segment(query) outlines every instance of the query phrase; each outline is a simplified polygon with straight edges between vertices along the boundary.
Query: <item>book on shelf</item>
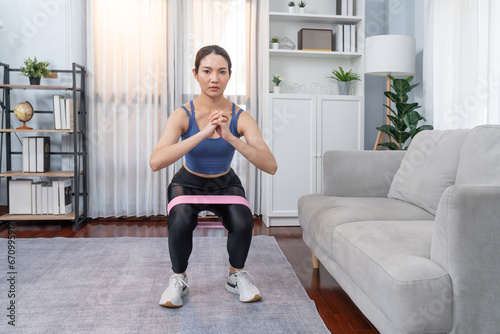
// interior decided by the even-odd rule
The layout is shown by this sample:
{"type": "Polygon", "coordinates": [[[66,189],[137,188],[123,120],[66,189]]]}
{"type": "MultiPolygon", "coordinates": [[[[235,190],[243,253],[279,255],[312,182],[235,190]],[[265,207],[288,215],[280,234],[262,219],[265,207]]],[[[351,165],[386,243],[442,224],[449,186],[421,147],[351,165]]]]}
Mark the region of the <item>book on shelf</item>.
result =
{"type": "Polygon", "coordinates": [[[354,10],[355,12],[354,5],[354,0],[336,0],[336,11],[337,15],[348,16],[354,16],[354,10]]]}
{"type": "Polygon", "coordinates": [[[24,172],[28,172],[30,171],[29,158],[29,137],[24,137],[22,140],[22,156],[23,166],[22,171],[24,172]]]}
{"type": "Polygon", "coordinates": [[[335,51],[339,52],[343,52],[344,50],[344,35],[343,26],[342,24],[338,24],[335,29],[334,33],[335,47],[335,51]]]}
{"type": "Polygon", "coordinates": [[[357,35],[356,25],[351,25],[351,34],[350,32],[351,40],[350,46],[351,48],[351,52],[357,52],[357,41],[356,43],[357,37],[356,39],[357,35]]]}
{"type": "Polygon", "coordinates": [[[65,101],[66,122],[66,129],[71,130],[73,130],[73,122],[74,118],[73,109],[73,99],[71,98],[66,98],[65,101]]]}
{"type": "Polygon", "coordinates": [[[47,182],[34,182],[30,179],[17,179],[9,181],[9,214],[30,214],[35,215],[58,214],[69,214],[72,210],[72,178],[65,178],[67,179],[54,180],[50,186],[47,182]]]}
{"type": "Polygon", "coordinates": [[[12,180],[12,178],[9,182],[9,214],[32,214],[32,183],[33,183],[31,179],[18,179],[12,180]]]}
{"type": "Polygon", "coordinates": [[[24,137],[22,141],[23,172],[45,172],[50,170],[50,137],[46,136],[37,136],[33,137],[24,137]]]}
{"type": "Polygon", "coordinates": [[[53,95],[53,100],[54,122],[54,129],[59,130],[73,130],[74,117],[73,108],[73,103],[74,103],[72,98],[65,98],[61,95],[53,95]]]}
{"type": "Polygon", "coordinates": [[[351,31],[351,26],[347,24],[344,24],[343,27],[343,39],[344,43],[343,50],[345,52],[351,52],[351,43],[350,45],[351,39],[351,35],[350,37],[351,31]]]}
{"type": "Polygon", "coordinates": [[[62,119],[61,112],[62,114],[61,107],[61,99],[64,99],[64,96],[60,95],[54,95],[52,96],[53,100],[53,109],[54,125],[54,129],[58,130],[62,129],[62,119]]]}
{"type": "Polygon", "coordinates": [[[58,184],[59,186],[59,213],[62,214],[69,214],[72,210],[72,179],[68,179],[59,180],[58,184]]]}

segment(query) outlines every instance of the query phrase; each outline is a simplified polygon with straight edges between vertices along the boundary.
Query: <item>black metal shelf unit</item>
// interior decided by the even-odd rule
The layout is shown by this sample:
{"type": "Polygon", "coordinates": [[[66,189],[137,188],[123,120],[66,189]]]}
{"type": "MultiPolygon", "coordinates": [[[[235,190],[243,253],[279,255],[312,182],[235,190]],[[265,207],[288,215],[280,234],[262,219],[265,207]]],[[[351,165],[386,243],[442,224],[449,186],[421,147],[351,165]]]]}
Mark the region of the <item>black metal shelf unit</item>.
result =
{"type": "MultiPolygon", "coordinates": [[[[0,177],[5,177],[7,181],[6,190],[9,194],[9,181],[12,176],[33,177],[69,177],[67,171],[51,171],[43,173],[25,173],[12,171],[12,156],[17,155],[21,156],[21,152],[12,150],[12,133],[21,132],[42,132],[61,133],[61,136],[66,135],[73,136],[73,150],[69,152],[50,152],[51,156],[56,155],[71,155],[73,159],[73,173],[69,174],[73,179],[73,206],[74,212],[68,215],[13,215],[9,214],[0,216],[0,220],[6,221],[72,220],[77,230],[87,218],[88,206],[88,185],[87,178],[88,168],[87,159],[88,155],[87,146],[87,114],[85,98],[86,68],[74,62],[71,70],[52,70],[52,72],[70,75],[72,80],[72,86],[56,86],[42,85],[38,86],[22,85],[10,85],[10,75],[21,71],[11,67],[7,64],[0,62],[0,68],[3,68],[3,83],[0,88],[3,92],[5,106],[2,117],[4,117],[4,127],[0,129],[0,134],[5,137],[5,144],[6,172],[0,171],[0,177]],[[27,89],[43,91],[48,90],[63,90],[69,92],[73,100],[73,130],[34,129],[29,131],[13,129],[11,125],[11,115],[13,111],[11,105],[11,90],[27,89]]],[[[53,111],[42,111],[39,113],[50,113],[53,111]]]]}

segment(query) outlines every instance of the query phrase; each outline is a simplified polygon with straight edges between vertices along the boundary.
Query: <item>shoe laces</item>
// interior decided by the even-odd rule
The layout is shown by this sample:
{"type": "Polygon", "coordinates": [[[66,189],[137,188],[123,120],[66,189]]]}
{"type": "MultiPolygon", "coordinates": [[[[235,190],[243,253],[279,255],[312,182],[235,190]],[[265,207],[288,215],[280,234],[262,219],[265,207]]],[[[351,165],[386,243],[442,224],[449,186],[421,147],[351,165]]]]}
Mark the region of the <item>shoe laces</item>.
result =
{"type": "Polygon", "coordinates": [[[181,276],[176,275],[172,275],[169,280],[169,284],[173,284],[172,285],[176,284],[180,284],[182,289],[183,289],[185,285],[185,287],[189,288],[188,284],[185,281],[181,276]]]}
{"type": "Polygon", "coordinates": [[[240,285],[253,285],[250,281],[248,277],[252,278],[252,282],[254,279],[252,275],[248,272],[243,270],[240,270],[234,274],[240,285]]]}

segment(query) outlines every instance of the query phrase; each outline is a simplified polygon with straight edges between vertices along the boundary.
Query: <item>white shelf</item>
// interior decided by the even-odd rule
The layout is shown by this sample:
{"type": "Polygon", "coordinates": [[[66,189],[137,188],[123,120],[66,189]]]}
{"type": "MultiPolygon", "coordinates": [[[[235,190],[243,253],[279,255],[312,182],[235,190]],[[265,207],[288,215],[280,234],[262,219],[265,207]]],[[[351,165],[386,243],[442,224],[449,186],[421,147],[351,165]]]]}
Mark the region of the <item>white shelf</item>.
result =
{"type": "Polygon", "coordinates": [[[278,49],[279,50],[273,49],[269,49],[269,55],[272,56],[298,57],[317,58],[341,58],[346,59],[358,57],[362,57],[362,54],[358,52],[348,52],[326,51],[320,51],[300,50],[278,49]]]}
{"type": "Polygon", "coordinates": [[[289,22],[306,23],[320,23],[343,24],[354,24],[361,21],[363,17],[355,16],[327,15],[313,14],[295,14],[280,12],[269,12],[269,19],[273,21],[289,22]]]}

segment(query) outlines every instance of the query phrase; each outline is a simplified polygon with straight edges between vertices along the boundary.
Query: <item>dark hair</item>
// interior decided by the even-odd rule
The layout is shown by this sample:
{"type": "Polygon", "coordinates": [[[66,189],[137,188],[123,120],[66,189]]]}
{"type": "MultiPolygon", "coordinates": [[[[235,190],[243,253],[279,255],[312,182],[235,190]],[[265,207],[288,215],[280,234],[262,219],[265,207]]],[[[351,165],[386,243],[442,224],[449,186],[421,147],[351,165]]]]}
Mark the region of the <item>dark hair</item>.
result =
{"type": "Polygon", "coordinates": [[[213,54],[221,56],[227,61],[228,65],[228,72],[230,75],[232,65],[231,60],[228,53],[221,47],[217,45],[210,45],[208,46],[203,47],[197,52],[195,62],[195,73],[198,74],[198,70],[202,59],[211,54],[213,54]]]}

